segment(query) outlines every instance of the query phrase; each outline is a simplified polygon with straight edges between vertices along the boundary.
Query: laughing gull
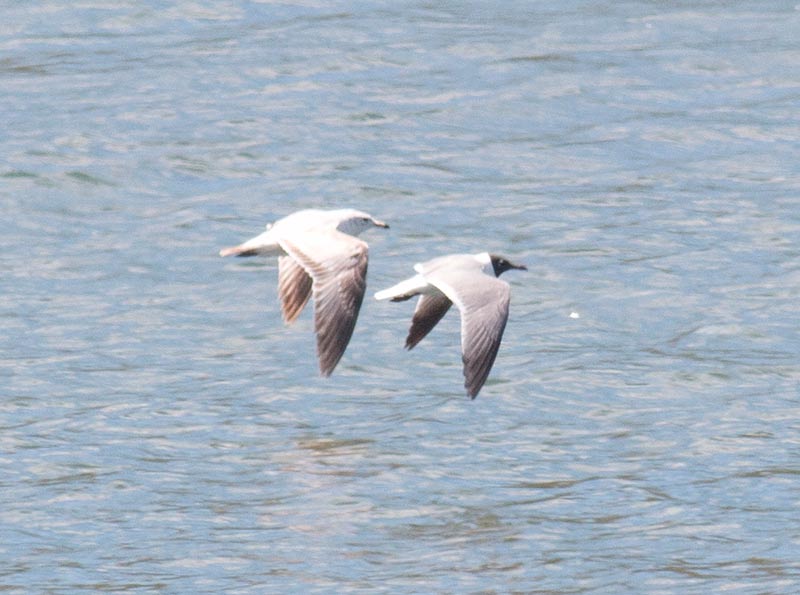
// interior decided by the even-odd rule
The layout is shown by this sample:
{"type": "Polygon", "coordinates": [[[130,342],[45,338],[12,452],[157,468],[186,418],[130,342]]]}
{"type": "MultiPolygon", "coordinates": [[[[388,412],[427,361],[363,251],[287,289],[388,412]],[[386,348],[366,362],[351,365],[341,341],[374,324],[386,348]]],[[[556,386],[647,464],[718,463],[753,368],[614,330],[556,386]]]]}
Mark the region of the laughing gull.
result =
{"type": "Polygon", "coordinates": [[[365,291],[368,260],[368,245],[354,236],[373,226],[388,228],[386,223],[376,220],[366,213],[352,209],[326,210],[309,209],[293,213],[268,226],[265,232],[237,246],[220,250],[220,256],[278,255],[279,271],[278,291],[284,322],[289,325],[296,319],[313,293],[315,306],[314,312],[319,368],[323,376],[329,376],[341,358],[351,338],[365,291]]]}
{"type": "Polygon", "coordinates": [[[525,266],[513,264],[504,257],[483,252],[478,254],[456,254],[440,257],[414,266],[417,275],[375,294],[377,300],[405,301],[416,295],[420,295],[405,345],[406,349],[412,349],[429,333],[455,302],[461,314],[461,335],[463,370],[468,397],[475,398],[486,380],[496,357],[508,317],[511,286],[495,277],[510,269],[528,270],[525,266]]]}

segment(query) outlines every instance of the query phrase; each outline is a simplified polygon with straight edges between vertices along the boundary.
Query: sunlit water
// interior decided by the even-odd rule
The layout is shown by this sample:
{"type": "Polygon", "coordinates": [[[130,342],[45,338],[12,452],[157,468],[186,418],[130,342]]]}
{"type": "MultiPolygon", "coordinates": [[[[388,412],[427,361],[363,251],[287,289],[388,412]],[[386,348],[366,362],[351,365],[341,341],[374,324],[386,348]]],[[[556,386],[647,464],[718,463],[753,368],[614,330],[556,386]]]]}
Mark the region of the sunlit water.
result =
{"type": "Polygon", "coordinates": [[[0,262],[0,591],[7,593],[544,593],[795,593],[800,591],[800,344],[798,330],[800,287],[800,9],[796,2],[569,2],[452,3],[88,2],[6,3],[0,28],[0,230],[4,242],[0,262]],[[310,311],[291,328],[283,327],[275,295],[276,263],[270,260],[221,260],[216,251],[257,233],[265,223],[302,207],[346,206],[362,208],[393,226],[364,234],[371,247],[368,295],[410,274],[413,263],[447,252],[495,250],[529,265],[529,273],[506,273],[513,290],[510,322],[491,377],[475,402],[464,397],[455,310],[411,353],[401,349],[414,303],[377,303],[368,296],[348,351],[331,379],[317,376],[310,311]]]}

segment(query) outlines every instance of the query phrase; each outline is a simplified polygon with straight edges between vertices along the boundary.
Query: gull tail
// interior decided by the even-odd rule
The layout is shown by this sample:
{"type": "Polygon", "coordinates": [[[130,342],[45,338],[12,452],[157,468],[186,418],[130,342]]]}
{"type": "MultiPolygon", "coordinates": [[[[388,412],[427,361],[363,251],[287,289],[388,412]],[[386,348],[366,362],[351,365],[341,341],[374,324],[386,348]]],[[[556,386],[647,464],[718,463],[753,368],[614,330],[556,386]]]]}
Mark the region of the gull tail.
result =
{"type": "Polygon", "coordinates": [[[269,230],[261,234],[244,242],[240,245],[226,248],[220,250],[220,256],[246,256],[280,254],[281,250],[279,244],[273,237],[269,230]]]}
{"type": "Polygon", "coordinates": [[[419,294],[428,288],[428,284],[421,275],[417,275],[409,279],[403,281],[387,289],[375,293],[374,297],[378,300],[405,301],[419,294]]]}
{"type": "Polygon", "coordinates": [[[232,256],[253,256],[259,253],[254,249],[248,249],[244,248],[240,245],[226,248],[220,250],[219,255],[223,257],[232,256]]]}

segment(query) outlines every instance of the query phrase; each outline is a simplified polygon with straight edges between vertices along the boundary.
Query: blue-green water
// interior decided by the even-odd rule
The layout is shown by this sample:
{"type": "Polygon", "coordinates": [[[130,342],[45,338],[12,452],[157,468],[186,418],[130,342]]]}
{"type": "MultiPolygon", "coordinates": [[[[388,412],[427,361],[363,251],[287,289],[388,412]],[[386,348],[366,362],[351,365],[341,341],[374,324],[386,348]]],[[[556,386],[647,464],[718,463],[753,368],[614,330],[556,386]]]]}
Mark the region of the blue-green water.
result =
{"type": "Polygon", "coordinates": [[[0,305],[0,592],[16,594],[143,593],[684,593],[789,594],[800,591],[800,165],[800,10],[796,2],[566,2],[455,3],[85,2],[8,3],[0,29],[0,305]],[[513,307],[504,342],[489,381],[475,402],[463,396],[457,313],[453,312],[411,353],[401,349],[414,305],[365,302],[350,348],[330,380],[317,376],[310,311],[289,329],[281,324],[274,260],[220,260],[217,249],[254,235],[264,224],[301,207],[357,206],[393,226],[364,235],[371,247],[368,295],[410,274],[413,263],[449,252],[498,251],[529,265],[529,273],[509,273],[513,307]]]}

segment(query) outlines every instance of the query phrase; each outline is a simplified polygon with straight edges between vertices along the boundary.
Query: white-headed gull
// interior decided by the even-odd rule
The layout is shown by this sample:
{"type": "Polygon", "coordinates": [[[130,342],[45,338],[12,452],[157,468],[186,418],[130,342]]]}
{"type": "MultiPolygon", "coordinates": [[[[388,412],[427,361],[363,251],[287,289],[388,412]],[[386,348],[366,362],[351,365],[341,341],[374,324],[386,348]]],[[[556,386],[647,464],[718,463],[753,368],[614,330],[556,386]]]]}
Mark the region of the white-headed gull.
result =
{"type": "Polygon", "coordinates": [[[386,223],[377,220],[363,212],[352,209],[325,210],[309,209],[293,213],[268,226],[265,232],[237,246],[220,250],[220,256],[277,255],[279,264],[278,292],[284,321],[289,324],[295,320],[313,292],[315,305],[314,312],[319,367],[322,375],[329,376],[341,358],[350,340],[364,296],[368,261],[368,245],[354,236],[371,227],[389,227],[386,223]]]}
{"type": "Polygon", "coordinates": [[[467,394],[474,399],[485,382],[496,357],[508,317],[511,286],[495,277],[510,269],[528,270],[525,266],[513,264],[504,257],[483,252],[478,254],[456,254],[440,257],[414,266],[417,275],[375,294],[377,300],[405,301],[416,295],[420,295],[412,320],[405,347],[412,350],[435,326],[455,302],[461,314],[461,335],[463,370],[467,394]]]}

